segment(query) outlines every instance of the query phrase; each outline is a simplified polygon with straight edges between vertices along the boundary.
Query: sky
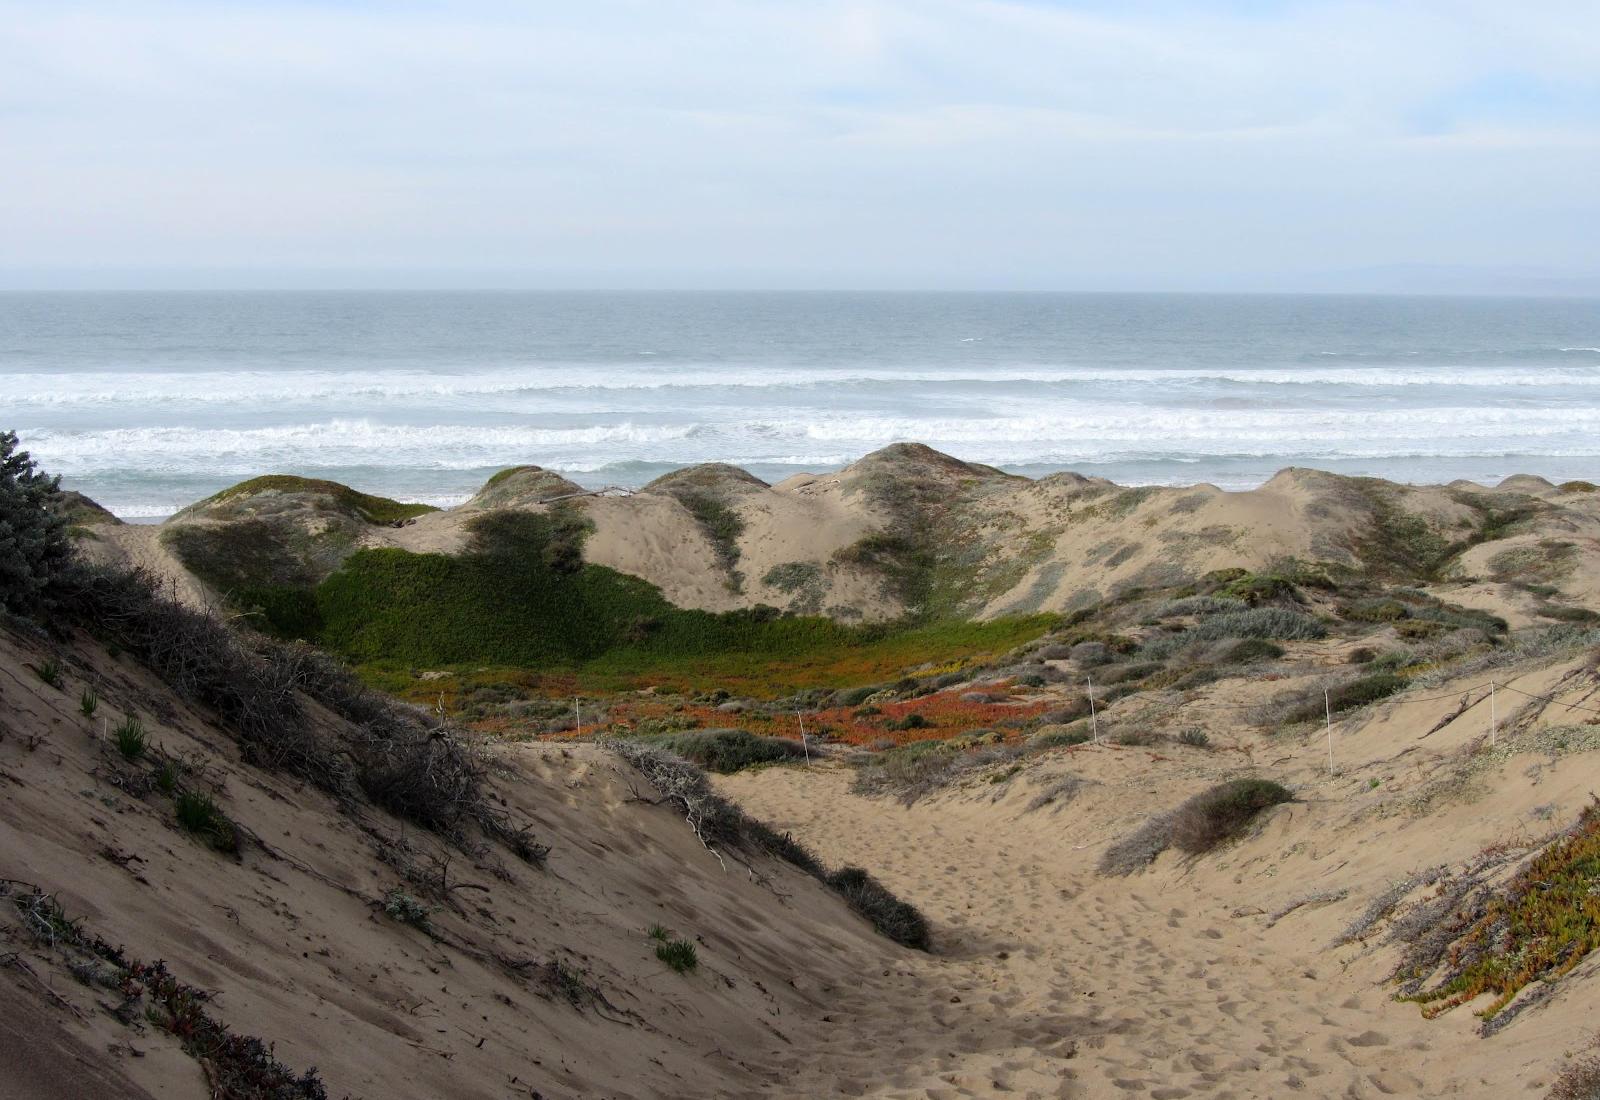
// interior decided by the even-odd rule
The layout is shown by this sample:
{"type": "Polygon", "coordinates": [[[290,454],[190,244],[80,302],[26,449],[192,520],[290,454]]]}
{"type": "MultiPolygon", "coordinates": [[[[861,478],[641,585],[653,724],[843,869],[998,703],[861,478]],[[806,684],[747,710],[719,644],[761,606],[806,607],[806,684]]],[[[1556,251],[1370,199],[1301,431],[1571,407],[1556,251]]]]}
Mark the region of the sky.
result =
{"type": "Polygon", "coordinates": [[[0,286],[436,286],[1001,289],[1313,289],[1372,279],[1600,286],[1600,5],[1591,0],[1326,2],[1129,0],[1125,2],[592,0],[577,2],[0,0],[0,286]]]}

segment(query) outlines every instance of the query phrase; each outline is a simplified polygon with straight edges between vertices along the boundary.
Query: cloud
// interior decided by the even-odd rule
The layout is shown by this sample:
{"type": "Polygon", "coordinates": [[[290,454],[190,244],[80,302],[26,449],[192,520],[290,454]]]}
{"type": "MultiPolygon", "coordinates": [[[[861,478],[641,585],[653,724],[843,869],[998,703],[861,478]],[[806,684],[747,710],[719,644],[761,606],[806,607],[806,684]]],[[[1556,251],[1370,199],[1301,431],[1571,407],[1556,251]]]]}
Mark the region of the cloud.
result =
{"type": "Polygon", "coordinates": [[[1032,3],[942,0],[666,4],[601,0],[584,3],[64,2],[0,4],[0,128],[11,169],[0,178],[0,267],[502,268],[560,284],[586,273],[603,281],[840,281],[862,285],[1191,285],[1213,274],[1404,262],[1591,263],[1570,219],[1595,213],[1590,183],[1600,162],[1600,8],[1560,0],[1514,11],[1502,3],[1032,3]]]}

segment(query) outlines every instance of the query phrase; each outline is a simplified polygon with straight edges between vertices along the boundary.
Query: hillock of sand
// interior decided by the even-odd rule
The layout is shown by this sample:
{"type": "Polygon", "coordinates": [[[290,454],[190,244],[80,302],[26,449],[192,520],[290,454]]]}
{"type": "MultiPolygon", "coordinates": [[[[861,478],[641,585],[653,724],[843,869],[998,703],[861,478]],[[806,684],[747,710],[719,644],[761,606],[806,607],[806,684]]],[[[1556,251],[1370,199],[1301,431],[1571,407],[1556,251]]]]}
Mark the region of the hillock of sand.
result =
{"type": "Polygon", "coordinates": [[[1594,592],[1597,494],[1585,482],[1415,487],[1289,469],[1258,490],[1128,489],[1068,474],[1033,481],[901,445],[837,473],[768,486],[728,466],[691,467],[630,495],[585,495],[531,468],[509,472],[463,508],[409,516],[340,488],[282,482],[211,500],[138,539],[105,522],[75,532],[112,599],[123,562],[149,565],[165,622],[211,622],[205,653],[246,654],[249,692],[195,689],[195,660],[116,614],[62,610],[0,630],[0,993],[12,1081],[27,1095],[238,1095],[246,1068],[347,1096],[1181,1096],[1589,1096],[1600,1081],[1593,1012],[1600,977],[1600,594],[1594,592]],[[363,689],[326,656],[248,629],[300,621],[421,708],[363,689]],[[183,563],[184,538],[243,578],[267,576],[254,610],[183,563]],[[276,532],[261,557],[232,551],[251,522],[276,532]]]}
{"type": "MultiPolygon", "coordinates": [[[[503,745],[483,757],[487,800],[539,848],[531,861],[490,840],[459,842],[352,794],[341,797],[273,765],[269,744],[247,752],[214,708],[183,699],[135,655],[78,634],[54,641],[3,630],[0,644],[0,956],[0,1096],[19,1098],[313,1096],[315,1091],[250,1092],[238,1063],[206,1056],[214,1040],[190,1038],[196,1019],[263,1042],[289,1078],[311,1071],[333,1097],[735,1095],[782,1088],[798,1054],[823,1040],[836,994],[863,971],[893,970],[912,952],[881,937],[830,888],[785,860],[715,839],[708,850],[661,791],[621,758],[591,745],[503,745]],[[657,956],[663,943],[692,945],[693,967],[679,973],[657,956]],[[213,816],[193,826],[183,807],[203,798],[213,816]],[[150,968],[161,959],[176,989],[150,968]]],[[[351,737],[350,720],[301,695],[305,738],[335,746],[351,737]]]]}
{"type": "Polygon", "coordinates": [[[1412,486],[1289,468],[1256,490],[1227,493],[1210,486],[1128,488],[1067,473],[1030,481],[917,446],[897,443],[832,474],[795,476],[771,487],[737,468],[713,463],[680,470],[628,495],[587,495],[572,482],[536,467],[512,467],[461,507],[437,512],[375,499],[331,483],[259,477],[185,510],[158,527],[102,528],[90,541],[103,556],[156,565],[167,575],[186,573],[210,592],[240,600],[315,588],[359,549],[394,548],[416,553],[461,554],[469,545],[471,520],[493,511],[570,512],[585,525],[582,560],[649,582],[675,606],[719,612],[760,607],[851,622],[889,621],[908,616],[973,618],[1079,610],[1133,588],[1177,585],[1222,568],[1260,569],[1291,559],[1433,587],[1478,586],[1469,597],[1516,615],[1569,601],[1583,606],[1600,596],[1600,496],[1583,483],[1560,485],[1521,475],[1497,485],[1412,486]]]}

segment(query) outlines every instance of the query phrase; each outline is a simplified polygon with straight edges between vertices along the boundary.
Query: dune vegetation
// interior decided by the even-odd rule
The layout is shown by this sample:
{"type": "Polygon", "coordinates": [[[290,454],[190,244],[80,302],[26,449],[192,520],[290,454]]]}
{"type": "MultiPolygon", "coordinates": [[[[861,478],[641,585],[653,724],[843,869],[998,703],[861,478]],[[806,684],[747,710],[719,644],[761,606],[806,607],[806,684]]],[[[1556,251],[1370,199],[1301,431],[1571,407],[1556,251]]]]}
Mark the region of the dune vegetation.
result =
{"type": "Polygon", "coordinates": [[[316,586],[264,585],[239,590],[259,624],[275,635],[314,641],[369,669],[376,682],[390,683],[407,668],[493,667],[538,670],[542,682],[604,691],[648,684],[685,688],[712,681],[746,693],[768,694],[810,686],[835,687],[889,674],[923,661],[947,662],[1003,652],[1051,627],[1055,616],[1033,615],[986,622],[849,625],[825,617],[784,615],[771,607],[720,613],[675,607],[648,581],[581,560],[581,546],[588,529],[576,511],[488,512],[470,522],[470,546],[462,555],[415,553],[395,548],[358,549],[316,586]]]}

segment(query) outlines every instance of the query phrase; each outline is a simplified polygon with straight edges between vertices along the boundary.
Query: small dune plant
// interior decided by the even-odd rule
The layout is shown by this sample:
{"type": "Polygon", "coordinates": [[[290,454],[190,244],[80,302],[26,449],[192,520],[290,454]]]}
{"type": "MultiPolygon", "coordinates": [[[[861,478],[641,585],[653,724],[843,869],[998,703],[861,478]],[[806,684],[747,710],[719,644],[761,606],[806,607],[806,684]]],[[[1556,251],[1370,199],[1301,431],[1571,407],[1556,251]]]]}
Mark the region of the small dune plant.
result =
{"type": "Polygon", "coordinates": [[[1175,812],[1172,824],[1172,841],[1175,847],[1193,856],[1201,855],[1240,835],[1262,811],[1293,799],[1292,792],[1275,782],[1257,778],[1244,778],[1218,785],[1186,801],[1175,812]]]}
{"type": "Polygon", "coordinates": [[[85,687],[80,696],[80,712],[87,718],[92,718],[97,711],[99,700],[97,691],[92,687],[85,687]]]}
{"type": "Polygon", "coordinates": [[[648,934],[655,943],[655,954],[657,958],[675,972],[682,974],[695,969],[698,964],[697,949],[691,940],[675,938],[669,930],[658,924],[651,927],[648,934]]]}
{"type": "Polygon", "coordinates": [[[157,789],[162,793],[169,796],[173,795],[177,788],[179,775],[177,768],[171,760],[163,760],[154,773],[153,780],[157,789]]]}
{"type": "Polygon", "coordinates": [[[239,846],[237,830],[209,793],[193,790],[180,790],[174,798],[175,815],[180,826],[215,850],[228,854],[237,854],[239,846]]]}
{"type": "Polygon", "coordinates": [[[131,762],[143,757],[148,745],[148,737],[141,720],[130,713],[112,732],[113,743],[123,758],[131,762]]]}
{"type": "Polygon", "coordinates": [[[64,673],[63,665],[60,659],[52,656],[41,660],[35,670],[40,680],[49,686],[58,690],[63,687],[64,673]]]}
{"type": "Polygon", "coordinates": [[[392,919],[427,932],[430,926],[431,908],[414,896],[398,887],[394,887],[386,892],[383,899],[383,911],[392,919]]]}
{"type": "Polygon", "coordinates": [[[1260,813],[1274,805],[1294,800],[1292,792],[1273,781],[1256,778],[1242,778],[1219,784],[1188,799],[1173,810],[1151,816],[1135,832],[1113,843],[1103,854],[1097,870],[1104,876],[1125,876],[1144,869],[1169,847],[1176,847],[1194,859],[1241,835],[1260,813]]]}
{"type": "Polygon", "coordinates": [[[857,867],[844,867],[826,876],[825,883],[843,896],[852,909],[868,919],[877,931],[894,941],[910,948],[927,951],[930,944],[930,930],[926,919],[917,908],[901,900],[879,883],[866,871],[857,867]]]}
{"type": "Polygon", "coordinates": [[[741,729],[714,729],[689,731],[663,738],[659,743],[662,747],[712,771],[729,774],[755,766],[796,760],[804,757],[805,749],[799,741],[783,738],[757,735],[741,729]]]}

